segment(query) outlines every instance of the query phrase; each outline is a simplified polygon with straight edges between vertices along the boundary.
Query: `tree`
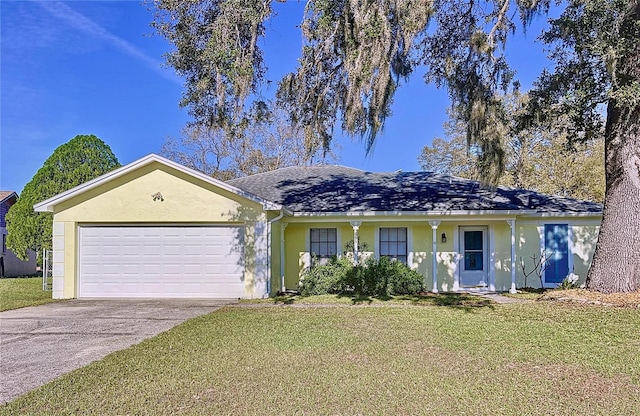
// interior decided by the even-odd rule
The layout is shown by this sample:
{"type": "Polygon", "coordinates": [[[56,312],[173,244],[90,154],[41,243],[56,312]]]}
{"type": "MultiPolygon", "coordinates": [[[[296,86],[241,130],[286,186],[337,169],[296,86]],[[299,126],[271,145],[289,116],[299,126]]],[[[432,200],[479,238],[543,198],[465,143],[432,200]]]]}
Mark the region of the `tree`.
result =
{"type": "Polygon", "coordinates": [[[479,180],[476,164],[476,159],[467,146],[463,136],[456,135],[447,139],[438,137],[433,139],[431,145],[424,146],[421,153],[418,157],[418,162],[423,170],[475,180],[479,180]]]}
{"type": "MultiPolygon", "coordinates": [[[[526,96],[517,96],[506,101],[511,103],[508,107],[508,113],[513,115],[511,126],[507,133],[502,139],[502,145],[505,149],[505,170],[499,181],[499,185],[535,190],[544,193],[599,202],[604,200],[605,179],[604,170],[604,138],[600,135],[581,143],[575,143],[570,148],[565,132],[569,124],[564,116],[551,120],[543,126],[537,126],[524,130],[517,129],[515,125],[518,115],[515,103],[526,103],[526,96]]],[[[466,140],[466,126],[463,121],[452,118],[444,124],[445,138],[434,138],[431,144],[424,147],[418,159],[422,169],[481,181],[482,176],[477,159],[478,150],[474,148],[469,149],[466,140]]],[[[450,118],[454,116],[450,111],[450,118]]]]}
{"type": "Polygon", "coordinates": [[[336,160],[332,152],[319,149],[309,149],[304,141],[304,137],[300,129],[287,122],[280,109],[270,110],[262,107],[261,111],[255,110],[250,113],[254,122],[246,121],[232,130],[206,126],[194,123],[184,128],[184,136],[180,140],[168,139],[164,144],[161,151],[163,155],[177,162],[222,180],[227,180],[239,177],[273,170],[289,166],[300,166],[319,161],[323,162],[336,160]]]}
{"type": "Polygon", "coordinates": [[[79,135],[55,149],[53,153],[25,186],[16,202],[9,210],[6,216],[7,228],[7,245],[19,258],[26,259],[28,250],[33,250],[40,254],[43,249],[51,250],[52,244],[52,213],[44,213],[34,212],[33,205],[110,171],[121,166],[108,145],[94,135],[79,135]]]}
{"type": "Polygon", "coordinates": [[[551,57],[557,62],[554,73],[544,72],[540,77],[533,96],[532,114],[537,118],[552,117],[559,113],[567,115],[575,129],[573,137],[584,140],[601,126],[601,110],[606,107],[606,118],[604,138],[606,187],[603,219],[596,249],[586,282],[588,288],[604,292],[622,292],[640,290],[640,41],[640,0],[590,0],[592,1],[571,1],[560,17],[552,21],[550,29],[543,34],[543,40],[554,47],[551,57]]]}
{"type": "MultiPolygon", "coordinates": [[[[486,183],[497,183],[505,167],[505,152],[501,140],[507,120],[502,94],[519,87],[505,55],[507,40],[521,22],[525,27],[536,15],[548,12],[551,0],[308,0],[301,28],[305,40],[297,69],[279,83],[278,99],[290,107],[290,120],[304,128],[306,140],[328,147],[336,121],[347,133],[363,137],[369,150],[389,114],[395,91],[418,64],[426,67],[426,81],[448,89],[452,110],[465,122],[467,144],[478,148],[478,161],[486,183]]],[[[554,72],[543,72],[535,87],[529,113],[521,125],[540,122],[562,113],[573,124],[568,138],[573,141],[583,140],[602,130],[601,111],[606,106],[605,146],[606,186],[604,217],[594,259],[586,281],[589,288],[606,292],[639,290],[640,286],[640,46],[640,0],[569,0],[560,18],[553,20],[541,39],[553,48],[551,57],[555,62],[554,72]]],[[[209,0],[186,2],[155,0],[157,12],[154,24],[160,33],[176,46],[167,61],[186,77],[186,92],[182,99],[195,116],[212,123],[241,111],[244,102],[266,81],[264,65],[257,41],[264,33],[264,23],[272,13],[269,1],[209,0]]]]}

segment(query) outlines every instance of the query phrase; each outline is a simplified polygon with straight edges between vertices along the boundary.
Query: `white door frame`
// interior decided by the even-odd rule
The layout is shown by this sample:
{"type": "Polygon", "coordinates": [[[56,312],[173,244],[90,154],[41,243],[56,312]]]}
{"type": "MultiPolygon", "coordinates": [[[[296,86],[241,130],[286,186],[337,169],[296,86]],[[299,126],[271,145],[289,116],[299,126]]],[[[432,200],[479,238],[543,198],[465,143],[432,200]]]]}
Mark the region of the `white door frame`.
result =
{"type": "Polygon", "coordinates": [[[490,249],[489,245],[490,241],[490,227],[487,225],[458,226],[458,249],[459,257],[457,277],[458,281],[456,285],[459,289],[470,288],[490,288],[491,284],[490,267],[490,249]],[[465,260],[464,231],[482,231],[483,266],[482,270],[472,271],[465,271],[465,260]],[[478,283],[470,284],[469,280],[478,283]]]}

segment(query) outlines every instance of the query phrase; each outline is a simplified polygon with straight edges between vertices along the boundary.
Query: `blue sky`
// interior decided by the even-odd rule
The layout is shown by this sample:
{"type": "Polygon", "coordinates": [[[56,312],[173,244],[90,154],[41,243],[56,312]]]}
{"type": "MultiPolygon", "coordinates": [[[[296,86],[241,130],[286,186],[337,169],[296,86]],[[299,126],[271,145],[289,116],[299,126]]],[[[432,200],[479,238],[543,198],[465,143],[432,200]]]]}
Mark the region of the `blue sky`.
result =
{"type": "MultiPolygon", "coordinates": [[[[171,47],[149,27],[153,14],[139,1],[1,1],[0,100],[0,189],[19,192],[57,147],[79,134],[95,134],[109,145],[123,165],[150,153],[158,153],[167,136],[177,138],[189,118],[187,112],[178,106],[182,90],[182,81],[171,69],[164,66],[163,54],[171,47]]],[[[337,135],[339,163],[369,171],[418,170],[417,158],[423,146],[441,134],[448,103],[446,92],[424,84],[418,71],[397,93],[391,116],[371,155],[366,156],[362,142],[337,135]]],[[[279,15],[267,24],[267,35],[262,43],[271,80],[277,80],[285,73],[294,69],[301,44],[301,35],[296,27],[302,15],[303,2],[273,3],[279,15]]],[[[518,36],[509,46],[509,53],[525,86],[529,85],[546,63],[540,46],[533,44],[538,31],[535,25],[523,36],[518,36]]]]}

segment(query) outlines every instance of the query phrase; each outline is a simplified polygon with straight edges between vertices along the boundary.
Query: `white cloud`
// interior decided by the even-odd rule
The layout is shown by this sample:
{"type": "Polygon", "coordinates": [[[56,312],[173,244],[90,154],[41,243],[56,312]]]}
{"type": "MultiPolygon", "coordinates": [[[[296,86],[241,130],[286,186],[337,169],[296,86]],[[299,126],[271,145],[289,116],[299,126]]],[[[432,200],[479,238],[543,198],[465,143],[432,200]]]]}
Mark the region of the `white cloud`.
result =
{"type": "Polygon", "coordinates": [[[45,2],[38,2],[48,13],[66,23],[66,25],[75,29],[87,35],[92,36],[110,44],[126,54],[136,59],[141,62],[164,78],[179,85],[183,85],[179,77],[162,67],[162,62],[148,55],[142,50],[130,42],[112,33],[89,18],[70,7],[63,2],[53,1],[47,1],[45,2]]]}

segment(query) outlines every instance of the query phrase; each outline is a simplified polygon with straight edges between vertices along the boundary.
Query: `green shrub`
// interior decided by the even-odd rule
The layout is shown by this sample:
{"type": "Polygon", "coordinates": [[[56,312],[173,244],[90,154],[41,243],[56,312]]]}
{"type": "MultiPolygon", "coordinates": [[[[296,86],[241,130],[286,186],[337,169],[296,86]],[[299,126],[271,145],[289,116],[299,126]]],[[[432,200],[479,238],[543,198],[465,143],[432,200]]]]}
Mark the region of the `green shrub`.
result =
{"type": "Polygon", "coordinates": [[[421,292],[424,288],[423,276],[416,271],[412,269],[400,262],[386,260],[390,264],[386,270],[387,282],[387,294],[392,295],[402,295],[415,294],[421,292]]]}
{"type": "Polygon", "coordinates": [[[415,294],[423,290],[423,277],[417,272],[400,262],[383,257],[379,260],[372,258],[368,259],[364,265],[359,264],[354,266],[348,259],[332,259],[327,264],[315,266],[305,273],[299,284],[300,292],[303,296],[325,294],[342,294],[364,296],[381,296],[415,294]]]}
{"type": "Polygon", "coordinates": [[[343,258],[332,257],[326,264],[319,264],[318,261],[314,261],[314,265],[304,273],[299,282],[299,291],[304,296],[327,294],[338,294],[343,292],[347,274],[353,266],[350,260],[343,258]]]}

